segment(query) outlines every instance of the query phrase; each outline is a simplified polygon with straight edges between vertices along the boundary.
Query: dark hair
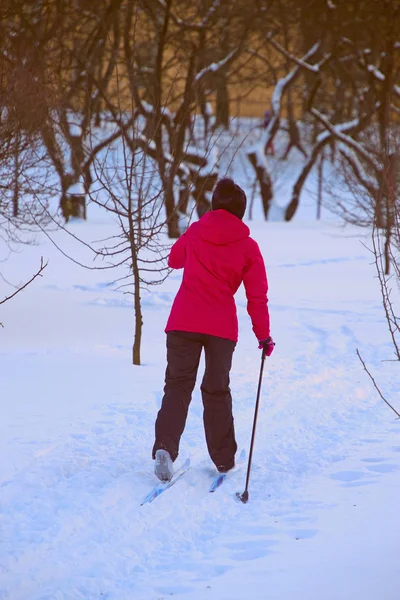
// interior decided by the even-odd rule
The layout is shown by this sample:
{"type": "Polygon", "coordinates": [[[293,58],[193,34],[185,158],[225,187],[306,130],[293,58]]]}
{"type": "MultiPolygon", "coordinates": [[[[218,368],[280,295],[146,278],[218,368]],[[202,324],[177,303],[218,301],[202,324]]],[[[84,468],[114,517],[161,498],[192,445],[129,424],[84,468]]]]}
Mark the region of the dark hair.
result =
{"type": "Polygon", "coordinates": [[[223,178],[216,183],[212,198],[212,210],[223,209],[225,210],[242,220],[245,213],[247,200],[246,195],[242,188],[235,183],[231,178],[223,178]]]}

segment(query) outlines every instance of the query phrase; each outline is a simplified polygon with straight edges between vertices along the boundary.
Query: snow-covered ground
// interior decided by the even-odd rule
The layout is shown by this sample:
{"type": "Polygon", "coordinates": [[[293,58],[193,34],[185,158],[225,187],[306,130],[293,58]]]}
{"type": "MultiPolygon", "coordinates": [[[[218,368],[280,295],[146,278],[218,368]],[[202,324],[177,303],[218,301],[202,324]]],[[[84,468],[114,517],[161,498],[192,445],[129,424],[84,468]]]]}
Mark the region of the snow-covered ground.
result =
{"type": "MultiPolygon", "coordinates": [[[[212,496],[207,490],[214,470],[206,452],[199,385],[195,390],[178,463],[190,456],[193,467],[176,485],[150,505],[139,504],[155,482],[151,457],[154,421],[161,400],[165,365],[164,325],[182,274],[175,271],[162,286],[143,293],[144,315],[143,367],[131,366],[133,323],[132,299],[109,285],[117,276],[109,271],[88,271],[69,261],[45,238],[11,256],[1,269],[5,278],[17,284],[37,268],[41,256],[50,261],[43,277],[2,307],[0,341],[0,600],[158,600],[174,597],[184,600],[398,600],[400,579],[398,498],[400,491],[400,423],[375,392],[355,353],[358,347],[386,395],[400,409],[400,380],[397,363],[381,361],[393,358],[368,245],[368,232],[331,221],[313,222],[313,200],[294,223],[264,222],[258,217],[249,225],[264,254],[269,278],[272,333],[277,343],[275,352],[266,363],[248,505],[236,502],[234,493],[244,489],[245,468],[235,474],[212,496]]],[[[240,333],[231,375],[238,444],[248,450],[261,357],[246,312],[245,296],[241,289],[237,297],[240,333]]],[[[69,228],[89,240],[105,238],[112,232],[113,223],[90,209],[88,223],[72,223],[69,228]]],[[[54,239],[76,259],[88,260],[87,251],[61,232],[54,239]]],[[[1,281],[0,297],[7,292],[1,281]]]]}

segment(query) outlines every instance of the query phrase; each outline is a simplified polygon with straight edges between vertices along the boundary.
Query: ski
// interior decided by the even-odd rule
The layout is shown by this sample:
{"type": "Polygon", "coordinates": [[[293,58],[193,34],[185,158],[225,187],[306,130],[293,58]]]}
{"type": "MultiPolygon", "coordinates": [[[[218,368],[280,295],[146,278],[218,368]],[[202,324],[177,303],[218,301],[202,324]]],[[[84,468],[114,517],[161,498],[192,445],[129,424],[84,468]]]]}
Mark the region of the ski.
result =
{"type": "Polygon", "coordinates": [[[161,482],[154,487],[144,499],[140,506],[142,506],[147,503],[151,503],[154,500],[165,491],[174,485],[186,472],[190,466],[190,460],[188,457],[183,464],[173,475],[170,481],[165,482],[161,482]]]}
{"type": "Polygon", "coordinates": [[[226,473],[218,473],[214,478],[211,484],[209,491],[210,493],[214,493],[223,483],[227,477],[231,474],[235,472],[244,464],[246,456],[246,451],[243,449],[241,452],[239,457],[233,469],[232,469],[226,473]]]}

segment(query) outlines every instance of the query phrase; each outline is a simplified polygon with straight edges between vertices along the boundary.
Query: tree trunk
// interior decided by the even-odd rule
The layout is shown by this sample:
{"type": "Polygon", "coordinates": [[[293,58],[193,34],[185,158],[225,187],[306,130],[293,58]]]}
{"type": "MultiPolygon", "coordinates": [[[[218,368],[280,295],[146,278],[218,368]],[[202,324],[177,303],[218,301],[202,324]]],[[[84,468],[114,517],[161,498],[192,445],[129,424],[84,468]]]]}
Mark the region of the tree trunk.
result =
{"type": "Polygon", "coordinates": [[[384,248],[385,268],[385,274],[387,277],[390,273],[390,256],[391,234],[391,230],[387,229],[385,233],[385,244],[384,248]]]}
{"type": "Polygon", "coordinates": [[[141,345],[143,321],[141,308],[140,285],[140,278],[138,265],[136,252],[131,244],[133,274],[134,280],[134,307],[135,317],[134,338],[134,342],[132,351],[133,363],[135,365],[141,365],[141,345]]]}
{"type": "Polygon", "coordinates": [[[176,239],[180,237],[180,232],[178,222],[178,214],[176,209],[175,202],[173,186],[173,181],[169,180],[165,187],[164,198],[164,202],[166,210],[167,222],[168,237],[171,239],[176,239]]]}
{"type": "Polygon", "coordinates": [[[256,152],[249,152],[247,156],[255,171],[257,179],[260,185],[260,189],[263,209],[265,220],[269,219],[268,218],[270,208],[273,197],[273,187],[271,178],[265,165],[259,163],[256,152]]]}
{"type": "Polygon", "coordinates": [[[323,171],[324,153],[322,153],[320,157],[319,163],[318,166],[318,186],[317,209],[317,220],[321,219],[322,202],[323,184],[323,171]]]}
{"type": "Polygon", "coordinates": [[[392,32],[390,32],[386,44],[386,51],[383,56],[381,68],[385,77],[382,86],[380,104],[378,112],[379,120],[379,126],[381,150],[386,157],[390,151],[389,144],[389,133],[391,118],[391,98],[393,91],[393,77],[394,63],[393,58],[395,42],[394,41],[392,32]]]}
{"type": "MultiPolygon", "coordinates": [[[[215,118],[215,128],[222,127],[228,130],[229,128],[229,120],[230,114],[228,85],[226,68],[223,68],[217,73],[215,81],[216,101],[215,118]]],[[[226,55],[229,51],[229,26],[227,20],[224,19],[225,24],[224,31],[220,44],[222,55],[226,55]]]]}
{"type": "Polygon", "coordinates": [[[206,195],[208,192],[210,195],[216,183],[218,176],[217,172],[216,173],[203,176],[197,174],[195,180],[195,197],[197,213],[200,218],[206,213],[210,210],[211,206],[209,201],[206,195]]]}
{"type": "Polygon", "coordinates": [[[294,216],[299,204],[300,196],[303,187],[305,182],[317,159],[320,152],[329,140],[329,138],[325,139],[314,146],[313,150],[311,155],[305,164],[293,188],[291,201],[287,207],[285,213],[285,221],[290,221],[294,216]]]}
{"type": "Polygon", "coordinates": [[[216,111],[215,115],[216,119],[215,123],[215,127],[222,127],[227,130],[229,130],[229,119],[230,115],[229,106],[229,96],[227,82],[225,74],[221,73],[217,78],[216,87],[216,111]]]}
{"type": "Polygon", "coordinates": [[[253,219],[253,213],[254,201],[256,192],[257,184],[258,180],[256,175],[252,188],[251,197],[250,201],[249,210],[249,220],[252,221],[253,219]]]}
{"type": "Polygon", "coordinates": [[[19,140],[17,139],[15,148],[14,163],[14,173],[13,196],[13,217],[16,218],[19,213],[19,201],[20,189],[19,178],[20,164],[19,157],[20,147],[19,140]]]}

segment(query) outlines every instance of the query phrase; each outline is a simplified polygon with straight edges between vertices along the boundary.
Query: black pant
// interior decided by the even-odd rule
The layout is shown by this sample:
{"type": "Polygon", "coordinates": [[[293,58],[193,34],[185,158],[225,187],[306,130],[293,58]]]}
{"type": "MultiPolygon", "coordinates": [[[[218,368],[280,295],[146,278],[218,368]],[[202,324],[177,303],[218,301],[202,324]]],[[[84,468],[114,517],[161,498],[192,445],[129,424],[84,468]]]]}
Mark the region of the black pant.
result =
{"type": "Polygon", "coordinates": [[[155,452],[161,448],[167,450],[174,461],[178,456],[180,439],[184,430],[189,406],[196,379],[202,348],[205,350],[205,370],[201,386],[201,390],[204,410],[203,417],[207,446],[211,459],[217,467],[231,468],[234,464],[234,457],[237,449],[232,411],[232,400],[229,384],[229,378],[235,342],[227,339],[205,334],[177,331],[167,332],[167,365],[163,400],[155,424],[155,442],[152,455],[155,459],[155,452]]]}

